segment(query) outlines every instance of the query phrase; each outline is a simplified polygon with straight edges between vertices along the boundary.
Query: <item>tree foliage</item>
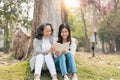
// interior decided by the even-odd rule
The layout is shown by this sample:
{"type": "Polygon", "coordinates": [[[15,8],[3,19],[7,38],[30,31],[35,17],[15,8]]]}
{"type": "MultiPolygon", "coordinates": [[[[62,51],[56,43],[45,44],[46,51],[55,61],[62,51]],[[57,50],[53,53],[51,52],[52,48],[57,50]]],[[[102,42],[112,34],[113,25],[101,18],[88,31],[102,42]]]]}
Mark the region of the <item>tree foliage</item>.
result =
{"type": "Polygon", "coordinates": [[[79,42],[79,45],[82,45],[82,40],[84,36],[83,26],[82,22],[80,18],[81,16],[80,17],[80,12],[79,11],[75,11],[79,8],[75,8],[69,7],[68,9],[67,7],[68,19],[68,24],[69,24],[71,28],[71,31],[72,35],[71,33],[72,37],[73,37],[77,38],[79,42]]]}
{"type": "Polygon", "coordinates": [[[104,10],[101,12],[104,12],[104,15],[101,16],[105,18],[101,21],[99,26],[100,26],[98,31],[100,39],[103,43],[104,40],[107,44],[108,42],[109,47],[109,51],[114,51],[115,49],[120,50],[117,48],[120,48],[115,45],[118,45],[119,47],[118,43],[119,43],[119,40],[117,40],[118,42],[117,41],[116,43],[116,39],[118,39],[120,32],[120,14],[119,16],[120,12],[119,7],[120,9],[118,2],[117,4],[117,0],[111,0],[109,3],[104,6],[104,10]]]}
{"type": "MultiPolygon", "coordinates": [[[[26,23],[28,26],[28,21],[29,23],[28,18],[28,16],[27,18],[28,14],[26,15],[24,14],[29,12],[25,11],[23,11],[24,7],[23,9],[22,4],[28,4],[28,0],[1,0],[0,5],[1,5],[0,8],[0,16],[1,14],[0,19],[0,27],[3,29],[4,33],[4,47],[5,51],[8,51],[10,47],[10,45],[12,34],[18,27],[19,29],[19,25],[17,24],[21,24],[21,25],[26,27],[26,23]]],[[[29,7],[28,5],[27,7],[29,7]]]]}
{"type": "Polygon", "coordinates": [[[94,17],[91,17],[91,25],[94,26],[98,26],[97,28],[99,29],[98,32],[99,37],[102,42],[106,41],[105,42],[109,45],[109,51],[115,51],[113,50],[117,47],[115,45],[117,36],[120,34],[120,26],[119,28],[120,22],[119,24],[120,20],[120,15],[119,17],[120,12],[119,7],[120,9],[120,4],[119,0],[79,0],[82,2],[80,2],[82,7],[88,7],[92,6],[93,7],[93,11],[92,16],[94,17]]]}

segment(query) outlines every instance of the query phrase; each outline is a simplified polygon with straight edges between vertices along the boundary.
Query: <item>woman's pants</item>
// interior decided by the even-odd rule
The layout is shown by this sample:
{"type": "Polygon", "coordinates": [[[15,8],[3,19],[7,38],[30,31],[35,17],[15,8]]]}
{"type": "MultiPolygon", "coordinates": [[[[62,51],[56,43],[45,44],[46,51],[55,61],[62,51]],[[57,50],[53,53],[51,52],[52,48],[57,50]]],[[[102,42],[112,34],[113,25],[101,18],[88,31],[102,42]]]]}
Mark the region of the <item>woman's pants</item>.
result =
{"type": "Polygon", "coordinates": [[[55,58],[54,59],[57,71],[59,71],[59,69],[62,74],[62,76],[65,76],[63,75],[68,74],[67,70],[70,70],[71,74],[72,73],[76,72],[76,67],[74,58],[72,54],[72,53],[69,52],[65,54],[62,54],[59,56],[55,58]]]}
{"type": "Polygon", "coordinates": [[[54,61],[51,53],[50,53],[46,55],[40,54],[36,56],[35,67],[35,73],[33,74],[37,74],[41,75],[41,71],[43,66],[46,64],[47,67],[51,75],[51,76],[56,75],[56,71],[54,61]]]}

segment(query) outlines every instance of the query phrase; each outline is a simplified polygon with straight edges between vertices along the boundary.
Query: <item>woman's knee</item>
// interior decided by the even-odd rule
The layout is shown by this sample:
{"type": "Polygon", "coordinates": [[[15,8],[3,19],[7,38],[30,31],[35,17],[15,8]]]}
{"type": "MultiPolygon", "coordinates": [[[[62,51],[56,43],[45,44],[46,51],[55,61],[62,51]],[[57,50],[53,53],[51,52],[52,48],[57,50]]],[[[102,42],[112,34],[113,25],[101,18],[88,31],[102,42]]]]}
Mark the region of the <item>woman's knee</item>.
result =
{"type": "Polygon", "coordinates": [[[52,56],[52,54],[50,53],[46,55],[45,54],[45,58],[51,58],[52,56]]]}
{"type": "Polygon", "coordinates": [[[40,54],[36,56],[36,59],[44,59],[44,55],[42,54],[40,54]]]}

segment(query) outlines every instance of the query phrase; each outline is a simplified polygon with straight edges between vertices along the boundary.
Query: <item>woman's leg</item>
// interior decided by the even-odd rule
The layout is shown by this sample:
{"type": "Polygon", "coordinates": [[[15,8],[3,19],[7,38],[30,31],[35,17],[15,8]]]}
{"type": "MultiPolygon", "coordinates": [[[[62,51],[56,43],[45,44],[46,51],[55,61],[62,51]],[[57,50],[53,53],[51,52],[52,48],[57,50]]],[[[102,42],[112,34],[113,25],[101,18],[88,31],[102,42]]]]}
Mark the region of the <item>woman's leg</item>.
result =
{"type": "Polygon", "coordinates": [[[60,69],[62,76],[66,75],[67,73],[68,75],[67,71],[66,62],[66,58],[64,54],[61,54],[61,55],[54,59],[55,60],[55,64],[58,69],[60,69]]]}
{"type": "Polygon", "coordinates": [[[35,70],[34,75],[35,75],[35,79],[38,78],[40,78],[41,74],[42,67],[44,62],[44,55],[40,54],[36,56],[35,66],[35,70]]]}
{"type": "Polygon", "coordinates": [[[47,54],[49,55],[45,55],[45,61],[49,71],[53,79],[57,79],[57,78],[56,75],[57,77],[56,70],[53,58],[51,53],[47,54]]]}
{"type": "Polygon", "coordinates": [[[69,52],[65,54],[66,57],[66,61],[68,69],[70,69],[70,72],[75,73],[76,71],[76,66],[75,61],[73,55],[69,52]]]}

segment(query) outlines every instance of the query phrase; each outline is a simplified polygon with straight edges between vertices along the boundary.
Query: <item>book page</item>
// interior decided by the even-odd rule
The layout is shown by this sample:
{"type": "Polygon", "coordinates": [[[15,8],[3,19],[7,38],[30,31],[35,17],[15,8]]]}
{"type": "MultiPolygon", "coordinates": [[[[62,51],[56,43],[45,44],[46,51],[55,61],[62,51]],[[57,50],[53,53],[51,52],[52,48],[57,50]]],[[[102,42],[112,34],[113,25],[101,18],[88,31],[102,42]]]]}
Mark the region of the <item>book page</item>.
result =
{"type": "Polygon", "coordinates": [[[68,51],[69,49],[69,42],[63,44],[59,43],[54,43],[53,45],[55,48],[55,50],[60,52],[61,54],[62,50],[68,51]]]}
{"type": "Polygon", "coordinates": [[[61,48],[62,46],[62,50],[69,51],[69,42],[62,44],[61,48]]]}

